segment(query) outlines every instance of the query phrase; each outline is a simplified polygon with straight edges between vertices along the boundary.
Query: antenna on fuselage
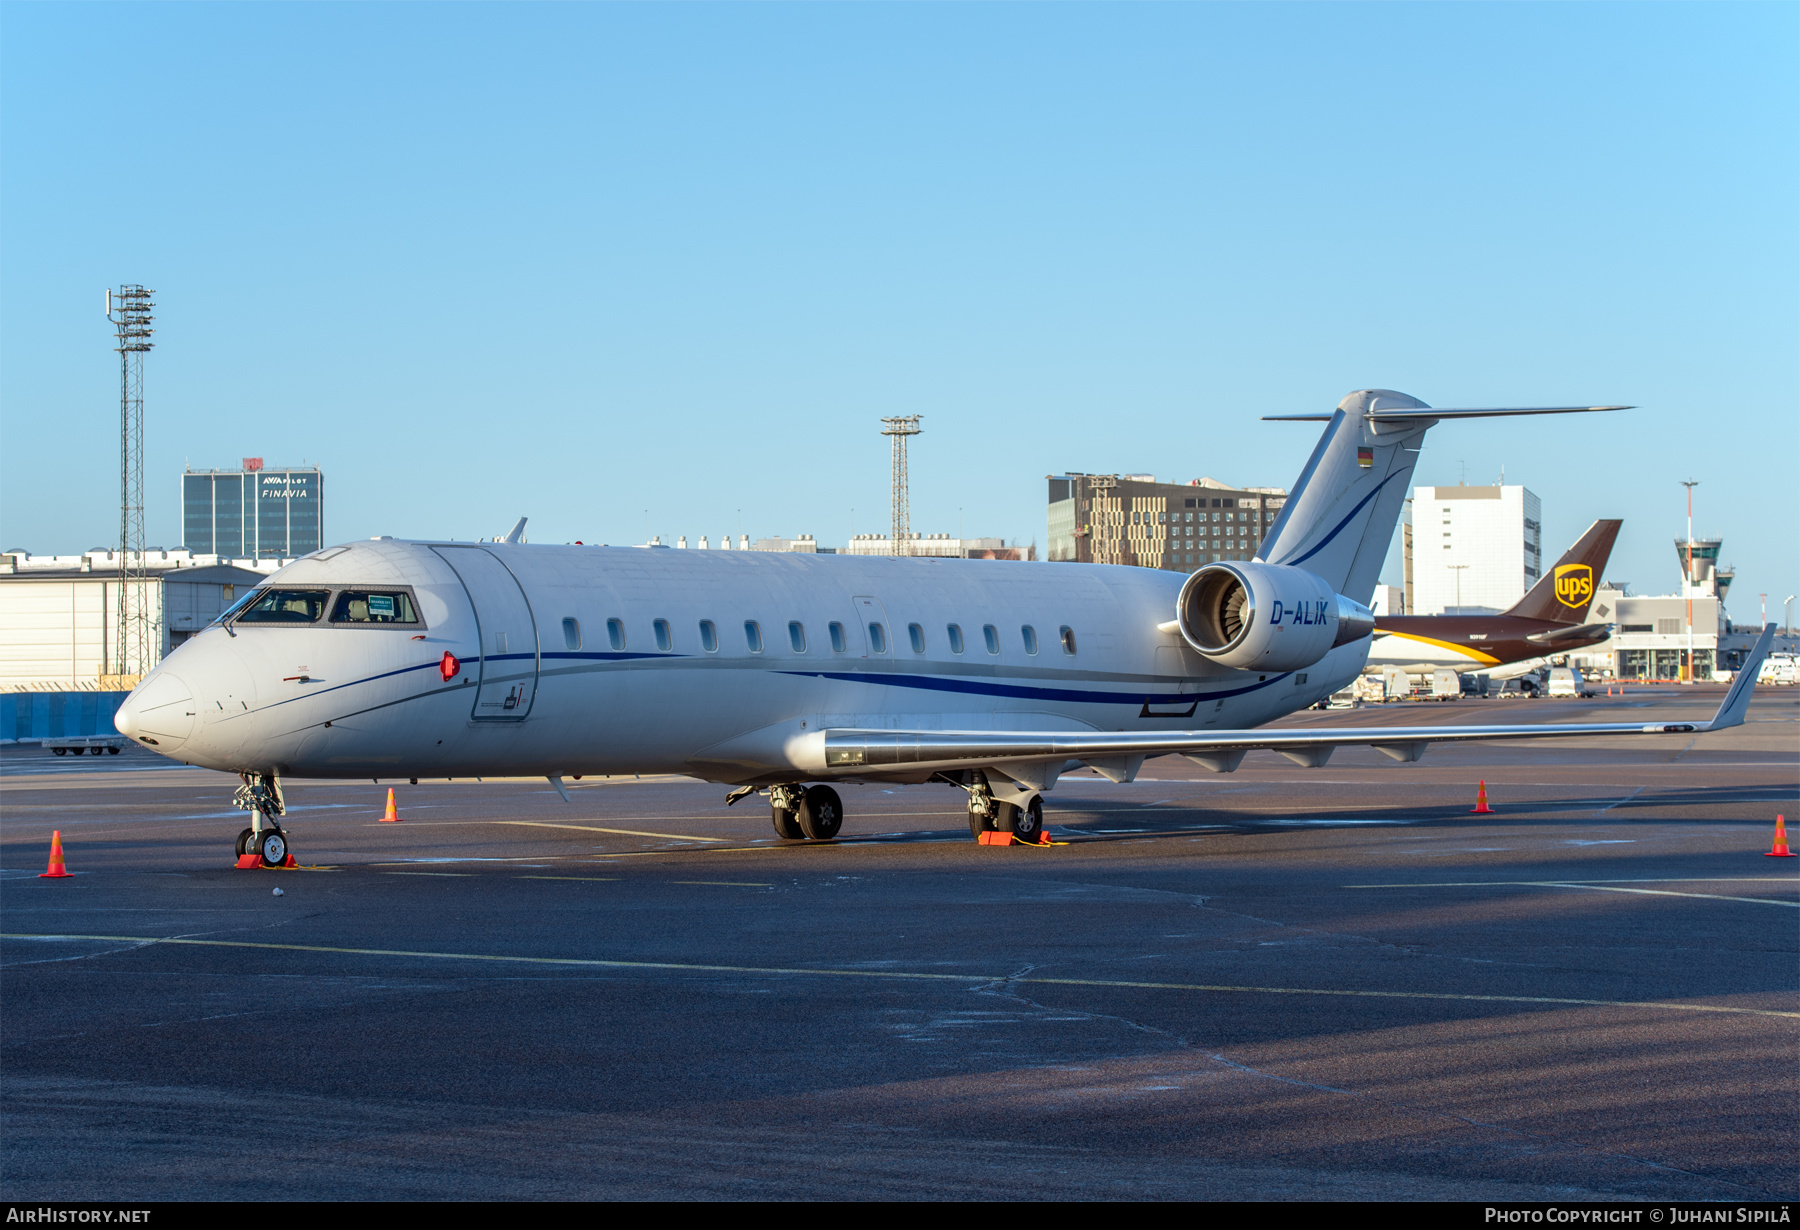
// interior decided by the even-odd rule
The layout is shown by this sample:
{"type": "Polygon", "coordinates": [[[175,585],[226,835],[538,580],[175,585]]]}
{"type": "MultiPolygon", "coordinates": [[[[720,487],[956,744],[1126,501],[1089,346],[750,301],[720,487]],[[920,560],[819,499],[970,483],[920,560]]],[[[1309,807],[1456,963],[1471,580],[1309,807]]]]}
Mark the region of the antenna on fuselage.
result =
{"type": "Polygon", "coordinates": [[[501,541],[510,544],[518,544],[523,542],[523,534],[528,518],[522,516],[509,533],[501,541]]]}

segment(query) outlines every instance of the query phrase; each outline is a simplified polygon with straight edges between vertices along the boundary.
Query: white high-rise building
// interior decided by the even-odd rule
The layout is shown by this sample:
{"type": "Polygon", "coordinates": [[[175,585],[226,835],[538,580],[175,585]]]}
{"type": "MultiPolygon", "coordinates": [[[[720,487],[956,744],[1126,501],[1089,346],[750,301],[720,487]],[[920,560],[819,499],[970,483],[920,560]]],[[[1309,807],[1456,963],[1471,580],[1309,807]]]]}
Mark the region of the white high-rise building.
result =
{"type": "Polygon", "coordinates": [[[1412,559],[1413,615],[1498,613],[1515,604],[1542,574],[1540,498],[1522,486],[1415,487],[1412,504],[1412,559]]]}

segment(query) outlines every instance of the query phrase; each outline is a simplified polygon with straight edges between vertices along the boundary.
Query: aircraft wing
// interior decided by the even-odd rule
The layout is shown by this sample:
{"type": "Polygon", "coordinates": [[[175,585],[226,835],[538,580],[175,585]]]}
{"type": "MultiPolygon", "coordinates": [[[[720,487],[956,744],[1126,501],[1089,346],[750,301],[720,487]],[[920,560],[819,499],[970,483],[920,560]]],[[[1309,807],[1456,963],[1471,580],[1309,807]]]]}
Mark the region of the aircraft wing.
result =
{"type": "Polygon", "coordinates": [[[1113,780],[1130,780],[1145,756],[1179,752],[1217,771],[1231,771],[1249,750],[1273,750],[1304,766],[1322,766],[1338,745],[1369,745],[1398,761],[1417,761],[1429,743],[1633,734],[1693,734],[1741,725],[1763,660],[1773,640],[1775,625],[1768,623],[1711,720],[1686,723],[1570,723],[1470,726],[1274,728],[1227,731],[1107,732],[980,732],[835,729],[824,731],[826,768],[839,771],[948,770],[983,767],[996,769],[1024,785],[1046,788],[1068,760],[1082,761],[1113,780]]]}

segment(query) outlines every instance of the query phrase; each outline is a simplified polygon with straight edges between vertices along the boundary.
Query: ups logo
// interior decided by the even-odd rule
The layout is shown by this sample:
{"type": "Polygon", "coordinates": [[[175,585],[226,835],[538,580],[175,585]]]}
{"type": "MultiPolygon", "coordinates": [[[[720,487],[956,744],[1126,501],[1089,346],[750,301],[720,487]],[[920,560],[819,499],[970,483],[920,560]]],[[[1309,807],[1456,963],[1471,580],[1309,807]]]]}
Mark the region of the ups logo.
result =
{"type": "Polygon", "coordinates": [[[1578,609],[1586,605],[1593,598],[1594,584],[1591,565],[1583,564],[1559,565],[1554,572],[1554,590],[1558,601],[1568,607],[1578,609]]]}

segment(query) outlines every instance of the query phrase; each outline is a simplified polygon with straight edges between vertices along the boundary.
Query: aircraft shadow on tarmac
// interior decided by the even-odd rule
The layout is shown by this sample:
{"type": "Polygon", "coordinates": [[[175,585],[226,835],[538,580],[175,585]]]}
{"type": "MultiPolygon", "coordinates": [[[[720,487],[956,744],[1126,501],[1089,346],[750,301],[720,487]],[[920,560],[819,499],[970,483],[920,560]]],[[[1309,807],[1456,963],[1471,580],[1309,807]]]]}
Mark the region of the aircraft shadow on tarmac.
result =
{"type": "Polygon", "coordinates": [[[1301,825],[1322,827],[1446,825],[1468,820],[1486,826],[1545,821],[1553,825],[1638,824],[1667,822],[1678,817],[1630,815],[1626,813],[1670,809],[1688,812],[1677,818],[1684,825],[1710,827],[1763,823],[1763,816],[1708,816],[1693,814],[1693,809],[1745,804],[1778,803],[1793,800],[1793,794],[1773,787],[1727,792],[1700,787],[1640,791],[1636,794],[1592,797],[1509,800],[1478,820],[1464,808],[1447,808],[1440,804],[1356,809],[1298,808],[1290,815],[1243,812],[1228,807],[1167,805],[1122,812],[1107,809],[1107,814],[1093,819],[1078,818],[1082,808],[1071,809],[1075,815],[1047,813],[1047,825],[1090,840],[1184,834],[1200,828],[1253,829],[1301,825]]]}

